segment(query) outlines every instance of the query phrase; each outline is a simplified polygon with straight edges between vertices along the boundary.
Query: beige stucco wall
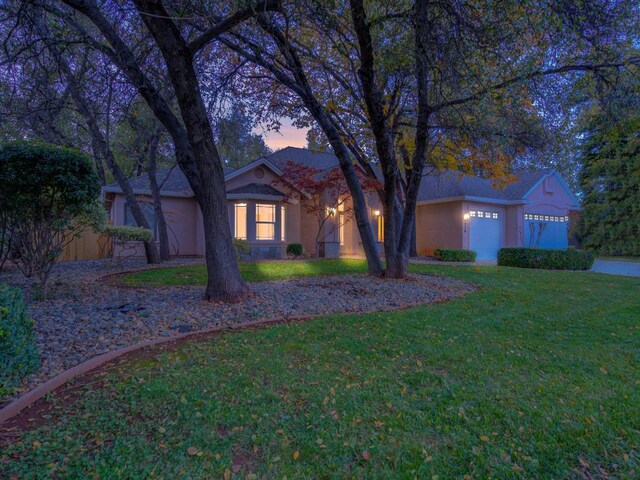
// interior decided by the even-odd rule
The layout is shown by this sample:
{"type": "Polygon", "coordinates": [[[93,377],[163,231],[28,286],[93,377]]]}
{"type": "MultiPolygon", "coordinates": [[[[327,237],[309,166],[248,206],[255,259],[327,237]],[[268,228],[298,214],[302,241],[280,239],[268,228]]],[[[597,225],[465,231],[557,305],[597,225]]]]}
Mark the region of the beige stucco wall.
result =
{"type": "MultiPolygon", "coordinates": [[[[196,221],[195,212],[198,206],[193,198],[163,197],[162,206],[167,224],[171,255],[198,255],[194,234],[196,221]]],[[[115,194],[111,204],[110,219],[114,225],[125,225],[125,197],[121,194],[115,194]]],[[[124,251],[120,248],[114,248],[114,256],[144,256],[144,248],[138,244],[137,248],[124,251]]],[[[143,195],[136,195],[138,202],[152,202],[152,197],[143,195]]]]}
{"type": "Polygon", "coordinates": [[[451,202],[445,203],[422,205],[418,206],[416,212],[416,225],[417,251],[419,255],[432,255],[435,248],[465,248],[463,245],[463,202],[451,202]]]}

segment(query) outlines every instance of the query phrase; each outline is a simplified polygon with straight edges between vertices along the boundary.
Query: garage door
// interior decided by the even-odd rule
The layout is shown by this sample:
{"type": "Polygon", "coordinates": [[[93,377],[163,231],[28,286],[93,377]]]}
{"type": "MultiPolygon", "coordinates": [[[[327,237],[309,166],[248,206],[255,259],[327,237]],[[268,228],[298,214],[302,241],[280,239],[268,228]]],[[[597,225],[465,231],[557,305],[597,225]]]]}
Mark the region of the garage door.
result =
{"type": "Polygon", "coordinates": [[[473,210],[469,212],[470,218],[470,249],[476,252],[478,260],[496,259],[498,251],[501,246],[501,230],[502,220],[500,212],[484,210],[473,210]]]}
{"type": "Polygon", "coordinates": [[[568,216],[557,216],[537,214],[532,213],[530,214],[525,214],[525,246],[532,247],[556,249],[566,249],[568,246],[568,216]]]}

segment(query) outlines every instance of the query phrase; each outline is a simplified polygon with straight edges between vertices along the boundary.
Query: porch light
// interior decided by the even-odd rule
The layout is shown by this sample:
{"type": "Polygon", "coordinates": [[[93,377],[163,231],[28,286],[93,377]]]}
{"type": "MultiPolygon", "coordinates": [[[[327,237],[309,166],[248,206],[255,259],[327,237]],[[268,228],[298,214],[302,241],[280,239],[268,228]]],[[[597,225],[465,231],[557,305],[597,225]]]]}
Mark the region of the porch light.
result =
{"type": "Polygon", "coordinates": [[[465,220],[469,220],[470,216],[468,213],[466,213],[463,215],[463,219],[465,220]]]}
{"type": "Polygon", "coordinates": [[[335,207],[327,207],[327,215],[330,216],[334,215],[336,210],[335,207]]]}
{"type": "Polygon", "coordinates": [[[380,212],[381,214],[380,210],[374,210],[373,214],[377,217],[380,216],[380,212]]]}

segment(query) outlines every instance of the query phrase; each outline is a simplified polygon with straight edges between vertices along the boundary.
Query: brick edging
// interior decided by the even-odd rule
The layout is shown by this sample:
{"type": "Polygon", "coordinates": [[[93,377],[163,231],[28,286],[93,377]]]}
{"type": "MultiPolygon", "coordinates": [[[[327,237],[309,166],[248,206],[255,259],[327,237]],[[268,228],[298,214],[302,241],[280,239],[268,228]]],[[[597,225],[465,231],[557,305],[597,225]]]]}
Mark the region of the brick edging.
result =
{"type": "Polygon", "coordinates": [[[130,346],[108,352],[94,357],[66,370],[12,401],[0,410],[0,425],[19,414],[23,410],[72,379],[96,369],[126,354],[147,348],[181,341],[191,337],[205,336],[224,331],[244,329],[271,324],[296,322],[310,320],[324,315],[307,315],[309,316],[279,317],[249,321],[227,326],[222,325],[180,334],[140,342],[130,346]]]}
{"type": "MultiPolygon", "coordinates": [[[[89,372],[127,354],[144,349],[178,342],[191,337],[204,337],[225,331],[247,329],[274,324],[300,322],[328,316],[325,314],[311,314],[288,317],[275,317],[238,323],[231,325],[222,325],[184,333],[144,341],[96,356],[64,371],[17,398],[4,407],[0,409],[0,426],[8,420],[16,416],[22,411],[70,380],[89,372]]],[[[446,302],[478,290],[478,286],[465,281],[456,280],[473,287],[470,291],[462,292],[458,295],[440,300],[426,303],[422,302],[416,302],[398,307],[386,309],[352,312],[343,312],[343,314],[365,315],[375,313],[381,313],[404,310],[423,305],[433,305],[446,302]]]]}

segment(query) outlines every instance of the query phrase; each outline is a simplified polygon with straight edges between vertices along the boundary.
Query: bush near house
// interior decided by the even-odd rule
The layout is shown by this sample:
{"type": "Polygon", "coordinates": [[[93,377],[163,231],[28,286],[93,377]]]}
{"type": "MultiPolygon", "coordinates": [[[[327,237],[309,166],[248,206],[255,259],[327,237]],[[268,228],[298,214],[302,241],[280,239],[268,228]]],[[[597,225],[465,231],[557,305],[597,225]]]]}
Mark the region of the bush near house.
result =
{"type": "Polygon", "coordinates": [[[126,226],[120,226],[106,225],[101,231],[101,233],[118,241],[126,242],[131,241],[149,242],[153,240],[153,235],[151,230],[142,227],[126,226]]]}
{"type": "Polygon", "coordinates": [[[251,253],[251,246],[247,240],[235,238],[233,241],[233,244],[236,255],[238,258],[249,256],[251,253]]]}
{"type": "Polygon", "coordinates": [[[5,285],[0,285],[0,396],[11,394],[22,378],[37,369],[39,359],[36,346],[34,342],[33,322],[27,313],[21,290],[5,285]]]}
{"type": "Polygon", "coordinates": [[[303,248],[301,244],[299,243],[293,243],[287,245],[286,250],[287,255],[300,256],[303,254],[303,248]]]}
{"type": "Polygon", "coordinates": [[[578,250],[571,248],[566,250],[533,248],[501,248],[498,254],[498,265],[525,268],[533,268],[555,270],[589,270],[594,262],[595,257],[592,251],[578,250]]]}
{"type": "Polygon", "coordinates": [[[436,249],[434,252],[434,256],[436,260],[440,261],[461,262],[474,262],[476,259],[476,255],[477,255],[475,251],[460,249],[436,249]]]}

